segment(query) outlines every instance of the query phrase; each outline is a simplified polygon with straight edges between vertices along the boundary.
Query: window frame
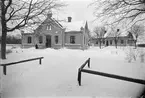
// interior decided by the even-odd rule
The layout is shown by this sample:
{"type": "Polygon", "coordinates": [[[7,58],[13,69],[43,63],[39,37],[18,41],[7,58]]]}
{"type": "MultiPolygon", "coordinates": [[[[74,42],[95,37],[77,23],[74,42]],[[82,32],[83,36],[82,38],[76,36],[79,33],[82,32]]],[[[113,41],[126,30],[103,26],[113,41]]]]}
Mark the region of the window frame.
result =
{"type": "Polygon", "coordinates": [[[51,25],[47,25],[46,29],[48,30],[52,30],[52,29],[51,25]]]}
{"type": "Polygon", "coordinates": [[[96,44],[98,44],[98,41],[96,41],[96,44]]]}
{"type": "Polygon", "coordinates": [[[103,44],[105,44],[105,40],[103,40],[103,44]]]}
{"type": "Polygon", "coordinates": [[[110,45],[112,45],[112,40],[110,40],[110,45]]]}
{"type": "Polygon", "coordinates": [[[59,42],[59,36],[57,35],[53,36],[55,37],[55,44],[58,44],[59,42]]]}
{"type": "Polygon", "coordinates": [[[28,44],[31,44],[32,42],[32,37],[30,36],[28,36],[27,41],[28,44]]]}
{"type": "Polygon", "coordinates": [[[121,40],[121,44],[124,44],[124,40],[121,40]]]}
{"type": "Polygon", "coordinates": [[[39,44],[42,44],[43,42],[43,36],[39,36],[39,44]]]}
{"type": "Polygon", "coordinates": [[[75,44],[75,36],[73,35],[71,36],[70,37],[70,42],[71,44],[75,44]]]}

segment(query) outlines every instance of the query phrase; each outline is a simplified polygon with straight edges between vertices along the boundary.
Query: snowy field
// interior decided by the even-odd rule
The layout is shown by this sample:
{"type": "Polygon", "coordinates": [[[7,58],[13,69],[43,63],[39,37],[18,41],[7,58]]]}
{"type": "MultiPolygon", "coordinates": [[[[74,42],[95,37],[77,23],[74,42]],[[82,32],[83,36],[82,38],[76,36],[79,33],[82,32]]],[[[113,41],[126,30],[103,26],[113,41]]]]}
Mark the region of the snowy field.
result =
{"type": "MultiPolygon", "coordinates": [[[[92,47],[87,50],[83,50],[59,49],[58,50],[52,49],[39,49],[37,50],[33,48],[21,49],[19,47],[12,49],[13,52],[7,55],[7,59],[2,61],[2,63],[12,62],[32,58],[39,57],[41,56],[45,58],[42,61],[42,65],[39,65],[39,61],[32,61],[18,64],[7,67],[7,74],[6,76],[2,74],[2,67],[0,67],[1,77],[2,98],[40,98],[49,97],[53,98],[66,96],[78,98],[96,98],[92,96],[103,97],[122,97],[126,98],[128,97],[133,98],[140,94],[144,86],[140,84],[133,83],[105,77],[83,73],[82,76],[82,86],[78,86],[77,79],[78,68],[89,58],[91,58],[91,70],[94,70],[113,74],[140,79],[145,79],[145,63],[141,61],[140,57],[140,53],[144,53],[145,49],[129,49],[129,47],[120,47],[117,49],[114,47],[108,47],[101,49],[98,47],[92,47]],[[130,51],[136,54],[136,61],[129,55],[130,51]],[[85,95],[87,97],[81,97],[85,95]]],[[[88,69],[87,66],[84,68],[88,69]]],[[[9,47],[11,50],[10,46],[9,47]]]]}

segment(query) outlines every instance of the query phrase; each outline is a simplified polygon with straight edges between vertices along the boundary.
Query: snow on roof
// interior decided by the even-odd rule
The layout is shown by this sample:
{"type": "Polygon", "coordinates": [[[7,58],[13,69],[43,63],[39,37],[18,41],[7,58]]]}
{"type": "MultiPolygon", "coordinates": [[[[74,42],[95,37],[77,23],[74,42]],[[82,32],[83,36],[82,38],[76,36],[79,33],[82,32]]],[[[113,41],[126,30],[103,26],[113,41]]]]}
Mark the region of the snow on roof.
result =
{"type": "MultiPolygon", "coordinates": [[[[85,25],[85,21],[77,21],[67,22],[61,21],[63,22],[59,22],[53,18],[51,18],[52,22],[53,23],[58,24],[56,25],[63,29],[64,27],[66,29],[65,32],[76,31],[81,31],[81,27],[83,27],[84,29],[85,25]]],[[[34,27],[28,27],[23,29],[24,33],[34,33],[34,30],[38,28],[40,26],[36,25],[32,26],[34,27]]],[[[42,25],[46,20],[41,24],[42,25]]]]}
{"type": "MultiPolygon", "coordinates": [[[[104,37],[114,37],[115,36],[115,32],[111,31],[113,30],[108,30],[106,34],[105,33],[104,37]]],[[[127,36],[129,32],[124,30],[120,31],[119,30],[118,36],[121,37],[127,36]]]]}
{"type": "Polygon", "coordinates": [[[73,31],[80,31],[82,26],[83,28],[85,26],[85,22],[83,21],[74,21],[72,22],[63,22],[59,23],[63,25],[62,26],[67,30],[65,30],[66,32],[73,31]]]}
{"type": "Polygon", "coordinates": [[[40,26],[38,24],[34,25],[28,26],[22,29],[23,33],[34,33],[34,29],[35,30],[40,26]]]}
{"type": "Polygon", "coordinates": [[[58,21],[53,18],[52,20],[59,26],[62,28],[64,27],[58,22],[58,21]]]}

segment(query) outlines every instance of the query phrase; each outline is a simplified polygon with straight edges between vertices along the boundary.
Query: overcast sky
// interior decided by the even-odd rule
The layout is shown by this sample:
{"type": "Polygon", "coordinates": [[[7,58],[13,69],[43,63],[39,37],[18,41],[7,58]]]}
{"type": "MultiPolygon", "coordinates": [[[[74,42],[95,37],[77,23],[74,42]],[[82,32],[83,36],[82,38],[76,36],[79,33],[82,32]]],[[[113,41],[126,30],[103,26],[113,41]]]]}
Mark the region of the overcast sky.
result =
{"type": "Polygon", "coordinates": [[[67,19],[68,16],[71,16],[72,17],[72,21],[87,21],[89,22],[94,20],[95,18],[93,15],[93,7],[89,6],[92,2],[92,0],[60,0],[63,1],[69,6],[64,7],[62,11],[57,12],[59,13],[54,13],[56,14],[52,17],[59,19],[57,20],[67,19]]]}
{"type": "Polygon", "coordinates": [[[61,0],[64,1],[68,4],[68,6],[64,8],[65,9],[61,12],[61,16],[59,13],[58,18],[59,19],[64,19],[68,17],[69,16],[71,16],[73,21],[79,21],[84,20],[82,21],[88,20],[89,21],[94,19],[93,12],[93,8],[88,6],[90,5],[89,4],[93,1],[91,0],[61,0]]]}

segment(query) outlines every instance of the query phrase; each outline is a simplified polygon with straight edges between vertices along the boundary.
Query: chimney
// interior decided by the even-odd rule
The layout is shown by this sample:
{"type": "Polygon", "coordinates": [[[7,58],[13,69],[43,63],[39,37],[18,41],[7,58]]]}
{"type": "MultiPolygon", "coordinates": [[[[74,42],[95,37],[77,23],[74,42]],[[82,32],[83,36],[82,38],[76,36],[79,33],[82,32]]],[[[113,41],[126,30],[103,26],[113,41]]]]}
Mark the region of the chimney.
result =
{"type": "Polygon", "coordinates": [[[52,12],[50,10],[47,15],[47,17],[51,18],[52,16],[52,12]]]}
{"type": "Polygon", "coordinates": [[[73,17],[68,17],[68,22],[71,22],[72,18],[73,17]]]}

